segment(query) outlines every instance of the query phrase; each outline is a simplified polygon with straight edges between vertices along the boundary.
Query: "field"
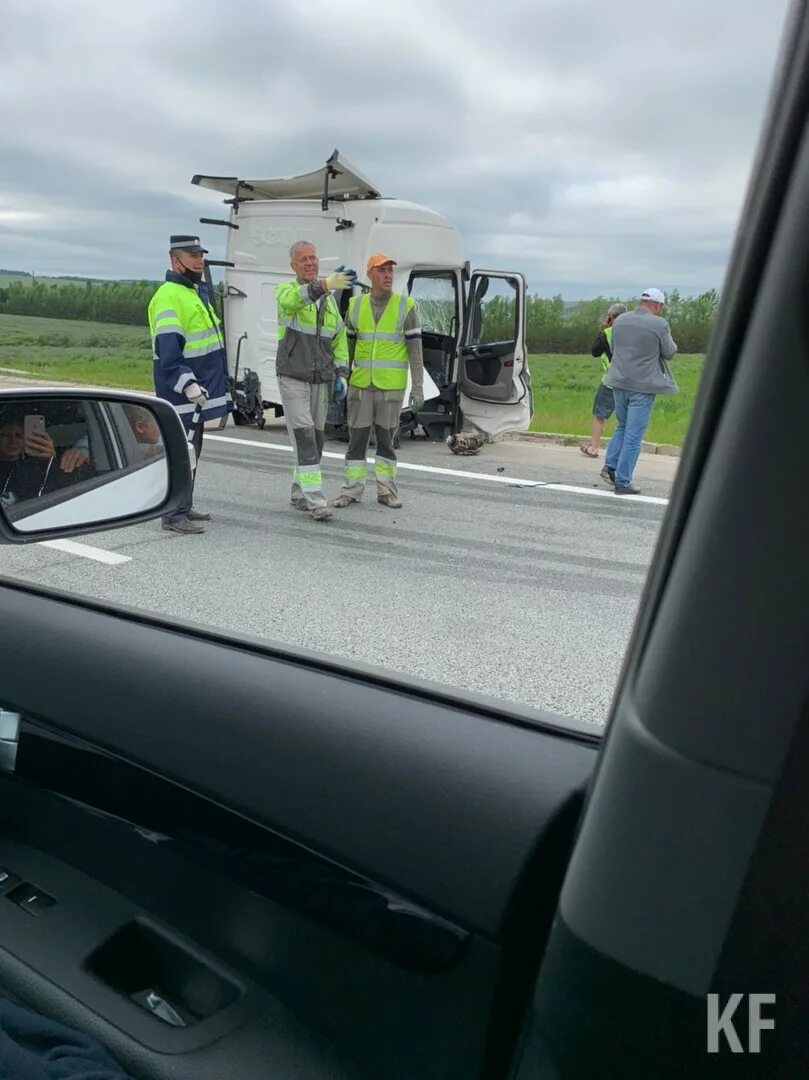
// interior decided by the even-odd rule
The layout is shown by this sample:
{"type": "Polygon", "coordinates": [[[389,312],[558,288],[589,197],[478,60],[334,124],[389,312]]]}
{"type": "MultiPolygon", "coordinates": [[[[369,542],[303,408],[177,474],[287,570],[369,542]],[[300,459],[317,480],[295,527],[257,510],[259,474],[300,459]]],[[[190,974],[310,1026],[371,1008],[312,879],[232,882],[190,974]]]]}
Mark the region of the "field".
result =
{"type": "MultiPolygon", "coordinates": [[[[147,328],[0,314],[0,367],[28,373],[34,376],[111,387],[152,390],[152,353],[147,328]]],[[[589,356],[548,354],[529,357],[534,393],[535,413],[531,430],[580,435],[589,435],[593,396],[600,377],[600,363],[589,356]]],[[[704,358],[695,355],[676,358],[671,367],[682,391],[676,396],[658,399],[647,435],[648,441],[681,445],[688,425],[704,358]]],[[[614,425],[614,420],[607,425],[607,435],[614,425]]]]}
{"type": "Polygon", "coordinates": [[[128,326],[14,315],[0,315],[0,368],[11,368],[37,377],[104,386],[142,390],[152,390],[152,351],[147,327],[128,326]]]}
{"type": "MultiPolygon", "coordinates": [[[[553,354],[529,356],[535,410],[531,430],[578,435],[589,435],[592,423],[592,403],[601,374],[600,361],[589,356],[553,354]]],[[[704,362],[703,355],[682,355],[671,361],[672,372],[680,388],[680,394],[657,398],[646,438],[650,442],[681,445],[687,429],[704,362]]],[[[614,427],[614,418],[608,422],[605,433],[609,435],[614,427]]]]}
{"type": "MultiPolygon", "coordinates": [[[[41,284],[52,286],[71,285],[78,284],[83,285],[86,280],[96,281],[96,279],[61,278],[57,277],[37,276],[36,281],[41,284]]],[[[33,281],[32,277],[8,271],[0,270],[0,287],[7,286],[11,284],[19,283],[30,285],[33,281]]]]}

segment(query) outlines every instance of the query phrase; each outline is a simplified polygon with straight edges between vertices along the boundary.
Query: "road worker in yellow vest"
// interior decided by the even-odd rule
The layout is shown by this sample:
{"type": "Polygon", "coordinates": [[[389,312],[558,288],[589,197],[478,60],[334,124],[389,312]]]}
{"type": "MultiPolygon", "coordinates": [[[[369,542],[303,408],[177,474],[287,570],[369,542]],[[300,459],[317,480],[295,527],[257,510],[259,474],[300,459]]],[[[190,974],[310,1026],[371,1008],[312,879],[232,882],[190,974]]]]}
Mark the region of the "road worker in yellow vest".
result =
{"type": "Polygon", "coordinates": [[[613,391],[607,384],[608,374],[612,359],[612,341],[613,325],[616,318],[628,310],[624,303],[614,303],[608,310],[591,350],[593,357],[601,359],[602,371],[602,380],[597,389],[592,410],[593,419],[591,442],[580,447],[585,456],[596,459],[599,455],[600,442],[606,423],[615,411],[615,405],[613,391]]]}
{"type": "Polygon", "coordinates": [[[278,316],[278,347],[276,359],[276,372],[290,440],[295,456],[291,501],[293,506],[308,513],[315,521],[324,521],[334,516],[323,491],[321,464],[330,394],[344,400],[346,392],[345,380],[349,372],[349,354],[344,325],[333,293],[352,288],[356,281],[356,273],[341,266],[323,278],[319,277],[319,256],[311,241],[300,240],[290,248],[290,264],[296,279],[278,284],[274,289],[278,316]]]}
{"type": "Polygon", "coordinates": [[[352,298],[345,321],[352,367],[348,390],[347,416],[350,436],[345,469],[345,483],[333,506],[344,507],[360,500],[364,491],[368,469],[366,458],[372,427],[376,438],[375,471],[378,503],[390,508],[402,507],[396,482],[397,456],[393,445],[410,375],[411,389],[409,408],[419,411],[424,403],[421,329],[414,301],[408,295],[392,292],[395,260],[383,253],[376,253],[369,258],[366,269],[371,291],[352,298]]]}

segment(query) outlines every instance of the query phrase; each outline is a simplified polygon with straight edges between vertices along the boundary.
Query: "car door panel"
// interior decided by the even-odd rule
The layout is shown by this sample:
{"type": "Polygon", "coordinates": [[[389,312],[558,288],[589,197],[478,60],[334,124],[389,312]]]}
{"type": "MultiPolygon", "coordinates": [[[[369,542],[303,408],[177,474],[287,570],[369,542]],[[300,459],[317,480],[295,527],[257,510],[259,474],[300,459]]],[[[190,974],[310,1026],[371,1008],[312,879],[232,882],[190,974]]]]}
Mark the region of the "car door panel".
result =
{"type": "MultiPolygon", "coordinates": [[[[338,933],[383,958],[419,974],[434,974],[453,966],[468,944],[471,934],[400,895],[383,888],[279,834],[161,777],[72,739],[26,721],[20,733],[14,779],[71,802],[70,813],[76,815],[80,808],[107,819],[113,846],[131,848],[115,884],[125,882],[131,856],[142,860],[150,845],[202,864],[207,870],[338,933]]],[[[71,861],[78,860],[87,872],[98,872],[98,860],[89,863],[82,845],[72,851],[71,861]]],[[[139,903],[154,894],[155,885],[151,880],[139,903]]],[[[109,873],[110,854],[104,856],[105,875],[109,873]]],[[[60,807],[53,824],[57,826],[65,809],[60,807]]],[[[87,827],[78,821],[78,829],[85,834],[87,827]]]]}
{"type": "Polygon", "coordinates": [[[471,400],[500,404],[518,403],[528,392],[528,384],[524,377],[526,358],[525,329],[525,306],[526,286],[522,275],[515,273],[475,271],[471,278],[460,357],[459,384],[461,391],[471,400]],[[493,282],[502,292],[484,301],[493,282]]]}
{"type": "Polygon", "coordinates": [[[514,883],[541,826],[588,774],[598,738],[562,728],[550,738],[537,728],[499,722],[456,705],[423,697],[414,710],[415,694],[380,685],[311,668],[212,633],[205,639],[153,620],[133,621],[66,599],[56,601],[4,586],[0,592],[11,625],[27,625],[38,647],[34,664],[23,634],[9,635],[0,664],[4,702],[66,731],[183,784],[269,826],[289,830],[291,838],[341,862],[348,857],[354,870],[393,888],[402,887],[437,913],[453,913],[460,925],[496,936],[514,883]],[[410,806],[396,794],[403,783],[410,789],[410,806]],[[105,665],[92,661],[103,641],[105,665]]]}
{"type": "Polygon", "coordinates": [[[200,1049],[178,1054],[159,1053],[148,1049],[72,995],[63,991],[49,980],[5,950],[0,949],[0,966],[4,993],[13,1001],[84,1033],[104,1045],[123,1067],[137,1080],[235,1080],[264,1076],[293,1077],[297,1080],[356,1080],[369,1075],[357,1066],[345,1061],[325,1038],[298,1020],[291,1010],[272,997],[267,998],[262,1011],[231,1033],[200,1049]]]}
{"type": "MultiPolygon", "coordinates": [[[[0,588],[9,624],[19,628],[0,657],[2,702],[23,712],[14,774],[0,775],[1,836],[80,873],[218,964],[292,1016],[334,1068],[388,1077],[498,1075],[530,991],[598,744],[582,724],[554,729],[551,717],[533,724],[529,713],[500,714],[491,701],[477,711],[430,687],[422,691],[370,671],[353,675],[335,662],[305,662],[278,651],[163,625],[160,621],[5,585],[0,588]],[[103,643],[104,664],[93,662],[103,643]],[[536,934],[538,910],[545,928],[536,934]]],[[[178,1054],[175,1075],[206,1075],[192,1071],[223,1041],[237,1044],[261,1021],[250,1014],[213,1044],[178,1054]]],[[[49,973],[40,971],[37,998],[62,998],[69,988],[44,991],[49,973]]],[[[142,1045],[141,1075],[154,1076],[149,1047],[142,1045]]]]}
{"type": "Polygon", "coordinates": [[[538,979],[533,1020],[526,1032],[526,1056],[546,1054],[550,1076],[626,1075],[628,1047],[634,1076],[795,1077],[807,1074],[807,896],[809,892],[806,783],[809,763],[808,568],[805,543],[804,416],[809,384],[806,349],[807,228],[809,224],[809,4],[794,4],[763,134],[680,471],[614,701],[610,725],[560,899],[559,911],[538,979]],[[717,1003],[731,1027],[715,1040],[711,1012],[717,1003]],[[745,438],[755,426],[755,446],[745,438]]]}

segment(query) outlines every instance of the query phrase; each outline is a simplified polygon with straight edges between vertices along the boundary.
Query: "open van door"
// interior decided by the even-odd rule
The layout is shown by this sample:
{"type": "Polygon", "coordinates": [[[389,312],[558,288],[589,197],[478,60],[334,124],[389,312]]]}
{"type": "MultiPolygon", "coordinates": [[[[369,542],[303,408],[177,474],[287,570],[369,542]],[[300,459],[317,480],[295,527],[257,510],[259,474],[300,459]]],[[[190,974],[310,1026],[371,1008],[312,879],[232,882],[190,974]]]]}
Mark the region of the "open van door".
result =
{"type": "Polygon", "coordinates": [[[459,401],[465,422],[492,438],[508,432],[528,430],[533,408],[525,338],[526,320],[526,284],[522,275],[515,272],[491,271],[475,271],[471,277],[460,352],[458,372],[459,401]]]}

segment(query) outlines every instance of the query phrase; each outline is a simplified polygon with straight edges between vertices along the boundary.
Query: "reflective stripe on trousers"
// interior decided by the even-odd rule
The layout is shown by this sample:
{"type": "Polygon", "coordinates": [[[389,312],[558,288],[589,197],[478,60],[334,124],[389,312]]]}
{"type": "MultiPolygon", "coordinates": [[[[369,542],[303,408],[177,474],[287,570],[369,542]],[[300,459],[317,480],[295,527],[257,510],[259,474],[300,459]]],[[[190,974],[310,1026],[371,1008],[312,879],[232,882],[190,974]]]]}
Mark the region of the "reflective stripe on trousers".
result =
{"type": "Polygon", "coordinates": [[[346,456],[345,481],[341,493],[359,501],[364,490],[368,471],[366,456],[372,427],[376,438],[375,472],[378,494],[399,494],[396,482],[397,464],[397,455],[393,445],[393,439],[399,424],[404,394],[398,391],[385,391],[374,388],[359,388],[349,385],[348,398],[348,417],[350,440],[346,456]]]}
{"type": "Polygon", "coordinates": [[[293,501],[304,500],[309,510],[327,506],[327,501],[322,489],[322,475],[320,464],[324,441],[324,431],[328,408],[330,386],[326,383],[314,384],[280,375],[278,381],[289,436],[296,460],[294,469],[291,496],[293,501]]]}

